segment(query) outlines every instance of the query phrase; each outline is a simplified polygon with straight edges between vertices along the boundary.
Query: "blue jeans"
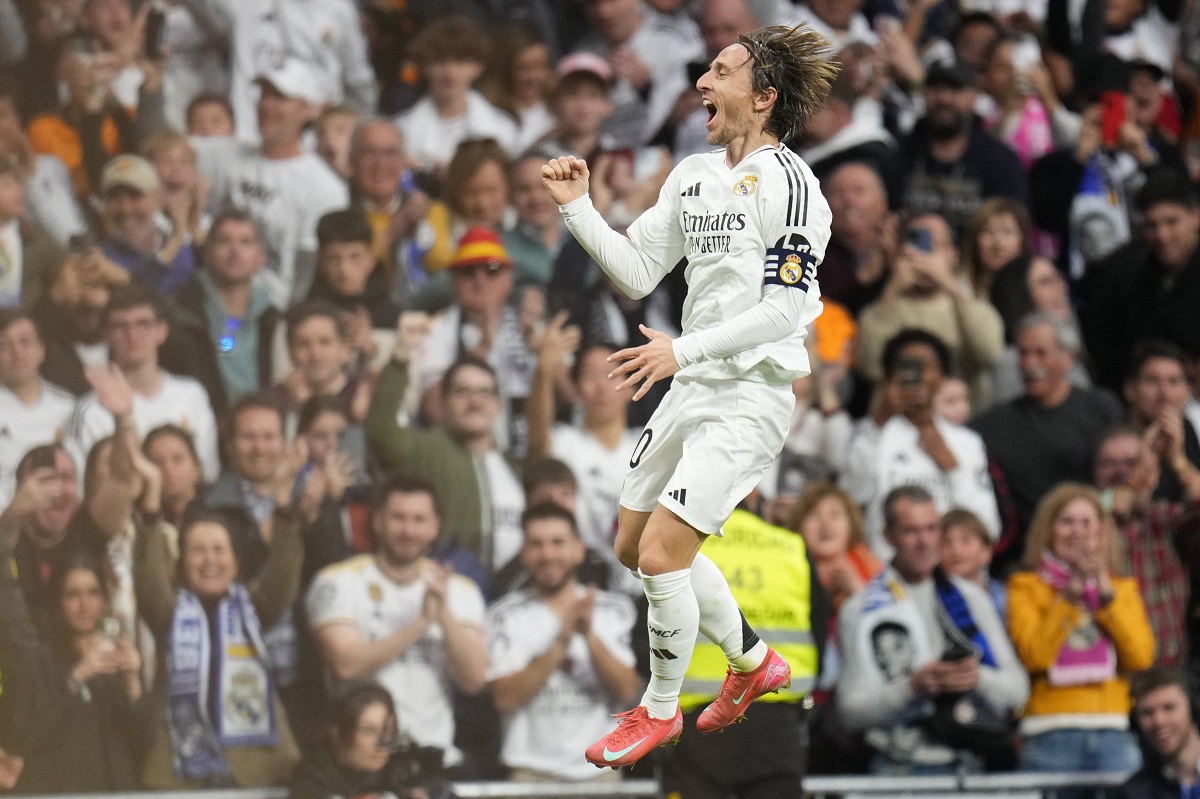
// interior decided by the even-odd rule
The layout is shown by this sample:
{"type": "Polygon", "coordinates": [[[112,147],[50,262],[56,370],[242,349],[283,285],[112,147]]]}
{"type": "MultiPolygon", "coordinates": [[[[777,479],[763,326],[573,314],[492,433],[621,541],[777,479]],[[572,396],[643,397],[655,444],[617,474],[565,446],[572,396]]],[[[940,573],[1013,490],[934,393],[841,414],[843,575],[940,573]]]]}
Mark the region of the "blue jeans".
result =
{"type": "Polygon", "coordinates": [[[1141,753],[1133,735],[1129,731],[1106,729],[1061,729],[1023,738],[1018,755],[1019,768],[1023,771],[1046,772],[1133,772],[1141,768],[1141,753]]]}

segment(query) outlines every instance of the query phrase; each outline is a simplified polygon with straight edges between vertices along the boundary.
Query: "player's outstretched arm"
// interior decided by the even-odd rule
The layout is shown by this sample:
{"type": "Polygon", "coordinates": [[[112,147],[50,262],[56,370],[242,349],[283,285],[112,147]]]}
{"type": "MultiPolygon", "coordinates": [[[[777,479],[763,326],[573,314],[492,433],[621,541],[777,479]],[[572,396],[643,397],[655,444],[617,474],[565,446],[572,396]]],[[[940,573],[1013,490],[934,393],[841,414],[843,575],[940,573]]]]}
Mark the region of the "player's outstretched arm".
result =
{"type": "Polygon", "coordinates": [[[571,155],[550,160],[542,169],[543,183],[551,197],[559,206],[567,227],[584,248],[626,295],[635,299],[646,297],[683,257],[683,235],[675,213],[674,188],[678,182],[668,179],[656,205],[647,211],[630,227],[628,238],[612,230],[592,205],[588,194],[589,174],[586,162],[571,155]]]}

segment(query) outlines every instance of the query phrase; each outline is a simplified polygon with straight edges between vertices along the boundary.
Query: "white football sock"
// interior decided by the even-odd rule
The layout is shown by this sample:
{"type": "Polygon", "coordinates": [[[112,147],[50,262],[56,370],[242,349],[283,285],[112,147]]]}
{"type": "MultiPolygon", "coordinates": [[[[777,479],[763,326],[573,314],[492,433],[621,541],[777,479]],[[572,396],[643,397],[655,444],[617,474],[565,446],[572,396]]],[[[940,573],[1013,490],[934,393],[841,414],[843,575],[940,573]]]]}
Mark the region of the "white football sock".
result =
{"type": "Polygon", "coordinates": [[[699,610],[699,630],[711,641],[720,647],[734,671],[745,672],[752,671],[762,663],[768,651],[766,644],[762,642],[745,621],[722,572],[704,553],[697,553],[691,568],[691,582],[699,610]]]}
{"type": "Polygon", "coordinates": [[[675,716],[683,680],[690,662],[698,632],[699,614],[696,598],[691,586],[691,570],[685,569],[658,575],[642,575],[643,586],[649,603],[648,613],[649,645],[651,652],[651,679],[640,704],[647,708],[650,716],[659,719],[671,719],[675,716]]]}

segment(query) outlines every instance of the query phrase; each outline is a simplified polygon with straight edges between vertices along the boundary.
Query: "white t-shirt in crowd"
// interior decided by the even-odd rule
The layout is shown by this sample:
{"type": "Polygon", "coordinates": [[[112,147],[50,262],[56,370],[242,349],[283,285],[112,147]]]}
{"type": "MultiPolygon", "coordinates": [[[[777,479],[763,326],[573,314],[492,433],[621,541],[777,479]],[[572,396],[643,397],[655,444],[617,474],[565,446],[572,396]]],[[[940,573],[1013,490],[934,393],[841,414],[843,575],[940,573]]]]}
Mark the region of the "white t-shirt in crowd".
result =
{"type": "Polygon", "coordinates": [[[806,4],[798,4],[789,18],[784,24],[795,26],[802,23],[822,35],[831,42],[834,53],[851,44],[862,43],[873,46],[878,45],[878,38],[864,14],[857,11],[852,17],[847,30],[836,30],[815,15],[806,4]]]}
{"type": "Polygon", "coordinates": [[[163,45],[169,56],[165,64],[163,80],[164,112],[169,125],[177,130],[186,131],[186,109],[192,99],[201,93],[210,92],[228,97],[230,92],[230,76],[224,35],[199,23],[193,13],[183,4],[168,3],[164,8],[165,18],[163,45]]]}
{"type": "Polygon", "coordinates": [[[214,214],[229,206],[246,210],[255,217],[264,229],[268,268],[261,273],[276,306],[282,309],[306,297],[313,278],[317,223],[324,214],[345,208],[350,200],[346,184],[316,155],[308,153],[285,159],[265,159],[256,147],[240,143],[233,139],[195,138],[199,170],[210,182],[209,211],[214,214]],[[302,275],[297,268],[298,255],[307,254],[302,275]]]}
{"type": "MultiPolygon", "coordinates": [[[[505,718],[501,760],[508,768],[527,768],[569,780],[593,779],[598,772],[579,755],[593,742],[613,729],[610,714],[616,709],[596,671],[583,634],[573,635],[562,667],[551,674],[544,686],[528,704],[505,718]]],[[[492,606],[488,616],[489,681],[519,672],[548,650],[562,627],[556,614],[532,591],[521,591],[507,595],[492,606]]],[[[635,659],[631,644],[631,631],[636,619],[635,607],[627,597],[603,591],[596,591],[591,628],[609,652],[622,664],[633,666],[635,659]]]]}
{"type": "Polygon", "coordinates": [[[571,469],[578,483],[576,519],[580,535],[586,545],[603,554],[611,553],[615,535],[615,528],[622,485],[635,446],[642,433],[641,429],[626,429],[616,449],[609,450],[587,430],[571,425],[557,425],[551,433],[551,448],[553,456],[567,464],[571,469]]]}
{"type": "MultiPolygon", "coordinates": [[[[385,638],[413,622],[420,615],[426,587],[424,578],[403,586],[387,578],[379,569],[374,555],[359,555],[319,571],[307,596],[306,605],[311,625],[316,629],[332,623],[352,623],[366,641],[375,641],[385,638]]],[[[396,705],[399,730],[421,745],[441,748],[446,751],[446,765],[456,765],[462,754],[453,746],[454,720],[451,704],[451,678],[448,673],[443,630],[438,624],[429,625],[423,636],[396,659],[382,667],[373,677],[390,692],[396,705]]],[[[472,581],[457,574],[451,576],[447,594],[447,607],[456,620],[483,628],[485,623],[485,606],[482,594],[472,581]]],[[[424,575],[433,564],[427,561],[421,568],[424,575]]]]}
{"type": "Polygon", "coordinates": [[[544,102],[540,102],[528,108],[519,111],[518,130],[514,146],[518,153],[524,152],[550,132],[556,124],[555,118],[544,102]]]}
{"type": "Polygon", "coordinates": [[[75,397],[57,386],[43,381],[41,396],[30,405],[25,405],[8,389],[0,387],[0,508],[6,507],[14,494],[16,483],[15,473],[20,460],[34,447],[59,441],[63,438],[66,424],[75,406],[75,397]]]}
{"type": "Polygon", "coordinates": [[[472,138],[493,138],[512,156],[519,154],[517,124],[509,115],[492,105],[480,94],[472,90],[467,95],[466,114],[452,119],[441,118],[429,96],[421,99],[410,109],[395,119],[395,123],[403,135],[403,145],[415,167],[421,170],[430,170],[447,165],[462,141],[472,138]]]}
{"type": "MultiPolygon", "coordinates": [[[[523,532],[521,518],[525,508],[525,497],[523,488],[512,468],[498,449],[494,449],[481,456],[488,483],[491,500],[490,508],[484,508],[485,513],[490,512],[491,520],[489,542],[485,544],[485,565],[497,571],[505,566],[518,554],[523,542],[523,532]],[[491,554],[490,560],[486,556],[489,547],[491,554]]],[[[486,536],[489,525],[485,522],[484,527],[486,536]]]]}
{"type": "MultiPolygon", "coordinates": [[[[217,428],[207,391],[196,380],[161,371],[162,381],[159,393],[151,398],[134,392],[133,417],[139,435],[143,437],[155,428],[168,423],[178,425],[192,434],[205,480],[210,482],[216,479],[220,469],[217,428]]],[[[69,421],[66,444],[82,474],[88,453],[96,442],[112,434],[116,427],[111,413],[100,404],[94,392],[89,392],[80,398],[69,421]]]]}
{"type": "Polygon", "coordinates": [[[29,220],[50,234],[59,244],[66,246],[72,236],[86,232],[87,226],[75,196],[69,172],[61,160],[52,155],[37,155],[34,159],[33,173],[25,183],[26,215],[29,220]]]}
{"type": "Polygon", "coordinates": [[[877,437],[865,435],[856,436],[852,442],[846,470],[841,476],[840,483],[865,510],[865,537],[874,554],[883,562],[890,562],[894,550],[884,539],[883,500],[892,489],[905,485],[920,485],[932,494],[940,514],[955,508],[967,509],[978,516],[994,540],[999,536],[1001,524],[988,464],[987,454],[982,438],[974,431],[939,418],[935,418],[935,426],[958,463],[953,470],[944,473],[920,445],[918,429],[904,416],[896,415],[883,425],[877,437]]]}
{"type": "Polygon", "coordinates": [[[224,35],[231,53],[232,71],[229,94],[234,110],[238,137],[247,142],[258,142],[256,107],[259,89],[253,84],[256,77],[290,58],[305,62],[320,81],[320,92],[330,104],[344,103],[363,113],[370,112],[376,105],[376,85],[356,5],[352,0],[182,0],[199,25],[224,35]]]}

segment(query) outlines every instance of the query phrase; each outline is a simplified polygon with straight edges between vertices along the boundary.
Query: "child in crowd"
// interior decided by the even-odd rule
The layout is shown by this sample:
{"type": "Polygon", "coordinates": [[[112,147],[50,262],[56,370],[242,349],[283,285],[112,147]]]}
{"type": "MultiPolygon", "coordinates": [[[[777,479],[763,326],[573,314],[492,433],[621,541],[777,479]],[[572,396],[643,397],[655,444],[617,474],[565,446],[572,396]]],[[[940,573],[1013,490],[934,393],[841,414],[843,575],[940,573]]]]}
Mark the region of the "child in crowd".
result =
{"type": "Polygon", "coordinates": [[[945,377],[934,398],[934,414],[956,425],[966,425],[972,412],[966,383],[959,377],[945,377]]]}
{"type": "Polygon", "coordinates": [[[226,97],[213,93],[203,93],[198,95],[189,103],[186,114],[187,128],[188,135],[203,138],[232,137],[235,131],[232,106],[226,97]]]}
{"type": "Polygon", "coordinates": [[[951,509],[941,519],[941,566],[947,573],[975,582],[987,591],[1002,619],[1006,617],[1007,603],[1007,593],[1004,584],[990,577],[988,570],[992,559],[993,545],[987,530],[981,520],[973,513],[964,509],[951,509]]]}
{"type": "Polygon", "coordinates": [[[359,121],[359,115],[349,108],[340,105],[327,108],[317,117],[314,127],[316,138],[316,152],[338,175],[345,179],[350,179],[350,144],[353,133],[359,121]]]}

